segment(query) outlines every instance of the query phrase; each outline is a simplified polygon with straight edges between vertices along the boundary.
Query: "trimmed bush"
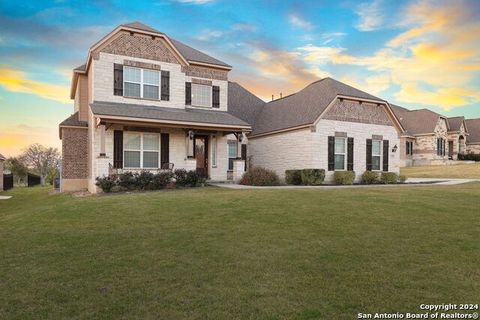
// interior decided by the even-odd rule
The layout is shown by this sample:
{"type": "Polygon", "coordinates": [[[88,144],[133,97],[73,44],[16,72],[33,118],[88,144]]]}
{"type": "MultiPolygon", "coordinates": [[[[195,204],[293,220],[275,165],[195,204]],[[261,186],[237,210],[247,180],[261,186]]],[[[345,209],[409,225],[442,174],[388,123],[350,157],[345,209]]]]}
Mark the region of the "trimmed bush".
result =
{"type": "Polygon", "coordinates": [[[378,173],[377,172],[369,171],[365,171],[362,176],[361,181],[364,184],[374,184],[379,183],[380,177],[378,173]]]}
{"type": "Polygon", "coordinates": [[[353,171],[335,171],[334,174],[334,180],[335,184],[340,185],[349,185],[353,184],[355,177],[355,172],[353,171]]]}
{"type": "Polygon", "coordinates": [[[116,184],[116,179],[112,177],[108,176],[106,177],[97,177],[96,180],[96,186],[100,187],[104,193],[110,193],[115,186],[116,184]]]}
{"type": "Polygon", "coordinates": [[[287,184],[292,185],[298,185],[302,184],[302,181],[301,170],[286,170],[285,173],[285,180],[287,184]]]}
{"type": "Polygon", "coordinates": [[[474,161],[479,162],[480,160],[480,154],[468,153],[470,154],[458,154],[458,160],[474,161]]]}
{"type": "Polygon", "coordinates": [[[304,169],[302,170],[301,171],[301,181],[303,185],[321,185],[323,182],[325,178],[325,170],[323,169],[304,169]]]}
{"type": "Polygon", "coordinates": [[[176,183],[177,187],[182,187],[186,186],[188,182],[187,177],[187,171],[184,169],[176,169],[174,172],[174,176],[176,183]]]}
{"type": "Polygon", "coordinates": [[[245,172],[240,182],[241,184],[259,186],[273,186],[279,184],[279,180],[278,176],[274,171],[260,167],[250,168],[247,172],[245,172]]]}
{"type": "Polygon", "coordinates": [[[401,183],[405,183],[407,181],[407,177],[404,175],[399,175],[399,177],[398,182],[401,183]]]}
{"type": "Polygon", "coordinates": [[[201,185],[205,183],[205,179],[198,174],[196,170],[191,170],[187,172],[186,177],[186,185],[194,187],[201,185]]]}
{"type": "Polygon", "coordinates": [[[135,175],[136,183],[136,189],[145,190],[153,190],[153,182],[154,174],[148,171],[141,171],[139,174],[135,175]]]}
{"type": "Polygon", "coordinates": [[[162,189],[166,187],[171,183],[174,176],[173,172],[167,171],[161,171],[153,176],[152,183],[152,188],[155,190],[162,189]]]}
{"type": "Polygon", "coordinates": [[[118,185],[124,189],[128,190],[132,190],[136,189],[137,184],[136,181],[136,175],[135,175],[131,172],[124,172],[126,173],[119,174],[118,177],[118,185]]]}
{"type": "Polygon", "coordinates": [[[399,175],[393,172],[382,172],[381,175],[380,179],[381,183],[386,184],[394,184],[398,182],[399,180],[399,175]]]}

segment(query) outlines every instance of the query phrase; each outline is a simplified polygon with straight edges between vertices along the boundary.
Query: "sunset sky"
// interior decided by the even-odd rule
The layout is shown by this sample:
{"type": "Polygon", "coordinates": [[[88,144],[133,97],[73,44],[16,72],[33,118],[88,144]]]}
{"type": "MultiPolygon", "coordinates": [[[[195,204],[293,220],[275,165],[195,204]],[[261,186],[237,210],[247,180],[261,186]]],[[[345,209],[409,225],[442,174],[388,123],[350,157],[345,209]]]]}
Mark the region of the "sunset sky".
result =
{"type": "Polygon", "coordinates": [[[68,98],[72,69],[84,63],[89,47],[121,23],[139,21],[232,65],[230,80],[238,82],[265,100],[271,99],[271,95],[289,94],[320,78],[328,76],[344,82],[394,103],[411,109],[428,108],[448,116],[464,115],[468,118],[480,117],[480,1],[371,1],[363,2],[350,0],[326,1],[224,1],[220,0],[118,1],[18,1],[2,0],[0,4],[0,153],[6,156],[16,155],[27,145],[36,142],[49,146],[60,147],[58,124],[73,112],[73,102],[68,98]]]}

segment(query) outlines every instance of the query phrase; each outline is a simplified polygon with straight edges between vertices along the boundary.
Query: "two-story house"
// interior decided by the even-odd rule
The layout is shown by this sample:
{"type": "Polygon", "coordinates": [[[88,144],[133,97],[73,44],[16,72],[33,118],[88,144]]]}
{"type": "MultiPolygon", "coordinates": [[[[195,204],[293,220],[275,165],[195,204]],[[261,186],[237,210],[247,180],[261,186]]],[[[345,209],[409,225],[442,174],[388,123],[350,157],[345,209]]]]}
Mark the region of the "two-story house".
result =
{"type": "Polygon", "coordinates": [[[228,175],[238,178],[243,172],[245,166],[240,157],[243,138],[252,129],[249,124],[227,112],[228,90],[228,76],[231,66],[169,37],[165,34],[140,23],[129,23],[118,27],[90,48],[86,63],[74,70],[71,89],[71,97],[74,101],[75,113],[60,124],[60,134],[63,154],[61,187],[63,191],[87,189],[91,192],[97,192],[94,179],[115,172],[169,168],[195,169],[212,180],[227,180],[228,175]]]}

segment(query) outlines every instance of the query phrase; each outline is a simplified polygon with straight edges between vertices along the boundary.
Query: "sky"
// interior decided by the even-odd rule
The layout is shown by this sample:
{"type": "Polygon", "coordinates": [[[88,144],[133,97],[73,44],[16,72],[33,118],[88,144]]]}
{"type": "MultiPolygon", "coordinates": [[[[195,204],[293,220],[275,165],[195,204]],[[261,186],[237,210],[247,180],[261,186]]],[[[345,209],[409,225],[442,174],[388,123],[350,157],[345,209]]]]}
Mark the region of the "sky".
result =
{"type": "Polygon", "coordinates": [[[410,109],[427,108],[447,116],[463,115],[468,118],[480,118],[480,0],[430,1],[392,1],[384,0],[362,1],[347,0],[327,1],[228,1],[224,0],[92,1],[21,1],[1,0],[0,5],[0,153],[6,156],[16,156],[29,144],[37,142],[47,146],[60,147],[58,124],[73,112],[73,102],[69,97],[72,69],[85,62],[89,47],[120,24],[139,21],[233,66],[228,79],[237,82],[265,100],[296,92],[315,80],[326,77],[331,77],[394,103],[410,109]]]}

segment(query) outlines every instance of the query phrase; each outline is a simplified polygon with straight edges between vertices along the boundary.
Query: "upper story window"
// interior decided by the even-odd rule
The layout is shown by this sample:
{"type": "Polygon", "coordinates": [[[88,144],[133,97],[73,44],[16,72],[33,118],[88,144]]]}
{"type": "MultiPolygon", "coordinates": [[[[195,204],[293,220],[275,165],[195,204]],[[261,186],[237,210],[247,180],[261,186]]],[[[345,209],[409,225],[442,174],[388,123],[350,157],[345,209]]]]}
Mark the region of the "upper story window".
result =
{"type": "Polygon", "coordinates": [[[124,74],[123,78],[124,82],[124,96],[129,97],[136,97],[143,98],[159,100],[160,75],[160,72],[155,70],[144,69],[124,66],[124,74]]]}
{"type": "Polygon", "coordinates": [[[192,101],[192,105],[196,106],[207,107],[211,107],[212,105],[212,88],[211,86],[192,83],[191,88],[192,86],[192,91],[191,95],[192,101]]]}
{"type": "Polygon", "coordinates": [[[382,141],[378,140],[373,140],[372,143],[372,170],[381,170],[381,159],[382,141]]]}

